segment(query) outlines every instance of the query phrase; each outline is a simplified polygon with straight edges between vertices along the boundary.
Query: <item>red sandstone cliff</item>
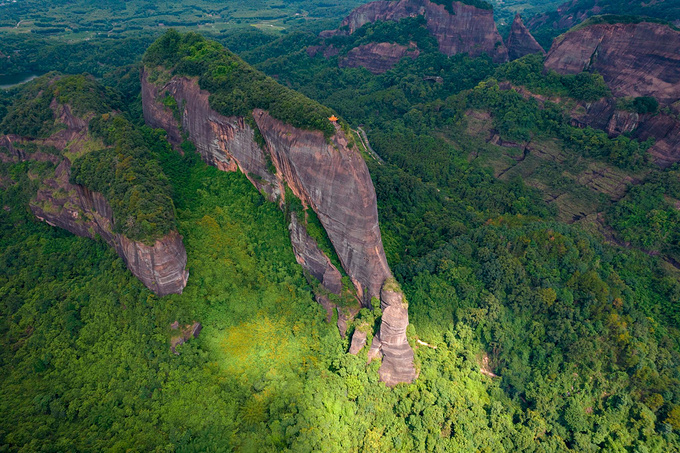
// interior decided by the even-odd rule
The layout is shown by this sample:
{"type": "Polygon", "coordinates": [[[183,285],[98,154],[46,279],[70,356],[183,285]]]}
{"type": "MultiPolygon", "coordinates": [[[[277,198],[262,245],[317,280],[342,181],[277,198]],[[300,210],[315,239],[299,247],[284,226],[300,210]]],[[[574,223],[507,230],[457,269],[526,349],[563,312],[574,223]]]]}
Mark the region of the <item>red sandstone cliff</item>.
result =
{"type": "MultiPolygon", "coordinates": [[[[111,246],[125,262],[129,270],[147,287],[160,296],[176,293],[181,293],[186,284],[188,276],[186,269],[187,257],[181,236],[174,230],[151,245],[133,241],[121,234],[113,233],[113,215],[111,207],[102,194],[91,191],[85,187],[69,183],[71,161],[67,157],[37,152],[28,154],[18,146],[19,142],[30,141],[15,135],[0,136],[0,145],[8,150],[13,160],[45,160],[57,164],[54,175],[44,180],[36,196],[30,203],[30,208],[37,218],[50,224],[67,230],[76,235],[93,239],[99,236],[111,246]]],[[[71,113],[71,107],[53,102],[51,106],[58,121],[66,126],[48,138],[32,142],[63,149],[67,148],[72,152],[79,152],[87,139],[87,122],[71,113]]]]}
{"type": "MultiPolygon", "coordinates": [[[[377,21],[398,21],[404,18],[422,15],[426,18],[427,30],[437,39],[441,53],[448,55],[467,53],[473,57],[485,53],[491,56],[495,62],[504,62],[508,60],[508,52],[497,30],[493,17],[493,11],[481,9],[456,1],[451,2],[454,14],[450,14],[443,5],[433,3],[428,0],[407,0],[393,1],[379,0],[361,6],[352,11],[348,17],[343,20],[341,27],[346,27],[350,34],[365,24],[377,21]]],[[[326,36],[338,32],[326,32],[326,36]]]]}
{"type": "MultiPolygon", "coordinates": [[[[181,128],[195,145],[203,160],[225,171],[242,171],[256,187],[274,201],[284,196],[286,185],[307,206],[314,210],[325,230],[343,267],[352,280],[364,305],[369,305],[372,297],[380,298],[383,284],[392,276],[384,253],[378,222],[376,195],[366,164],[358,152],[350,147],[340,127],[328,141],[321,132],[297,129],[274,118],[265,111],[256,109],[251,113],[264,142],[262,149],[256,141],[253,128],[241,117],[226,117],[211,110],[208,99],[209,93],[200,89],[196,80],[177,76],[161,87],[149,82],[146,69],[142,74],[142,97],[145,120],[150,126],[164,128],[175,145],[180,144],[181,134],[176,119],[160,101],[161,94],[170,93],[181,107],[181,128]],[[276,170],[274,175],[268,170],[269,159],[276,170]]],[[[413,352],[408,345],[405,333],[408,317],[404,307],[388,311],[382,322],[403,327],[392,331],[383,348],[385,372],[380,374],[390,385],[414,380],[413,352]],[[398,354],[391,352],[396,350],[392,343],[397,344],[398,354]],[[396,310],[398,317],[389,314],[396,310]]],[[[298,262],[331,292],[340,293],[340,275],[294,214],[289,227],[293,246],[298,262]]]]}
{"type": "Polygon", "coordinates": [[[555,40],[546,58],[545,67],[562,74],[574,74],[586,70],[594,70],[600,73],[615,96],[653,96],[663,103],[670,104],[680,99],[680,33],[663,24],[642,22],[637,24],[599,24],[589,25],[569,32],[555,40]]]}
{"type": "Polygon", "coordinates": [[[371,43],[351,49],[347,55],[339,60],[339,67],[364,67],[374,74],[380,74],[385,72],[392,68],[405,56],[415,59],[420,53],[418,49],[413,45],[411,49],[408,47],[393,43],[388,43],[371,43]]]}
{"type": "Polygon", "coordinates": [[[536,53],[545,54],[544,50],[538,43],[525,26],[519,14],[516,14],[511,29],[510,33],[505,43],[508,50],[508,56],[511,61],[523,57],[523,56],[536,53]]]}

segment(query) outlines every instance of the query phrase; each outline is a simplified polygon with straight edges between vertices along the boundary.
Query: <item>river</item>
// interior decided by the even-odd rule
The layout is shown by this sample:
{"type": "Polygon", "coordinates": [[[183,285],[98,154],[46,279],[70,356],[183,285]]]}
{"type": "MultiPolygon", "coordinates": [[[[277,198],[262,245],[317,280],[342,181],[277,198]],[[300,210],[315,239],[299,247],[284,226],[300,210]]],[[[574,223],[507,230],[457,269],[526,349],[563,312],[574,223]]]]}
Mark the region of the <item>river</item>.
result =
{"type": "Polygon", "coordinates": [[[40,76],[34,73],[20,73],[13,75],[0,75],[0,89],[9,89],[16,86],[30,81],[40,76]]]}

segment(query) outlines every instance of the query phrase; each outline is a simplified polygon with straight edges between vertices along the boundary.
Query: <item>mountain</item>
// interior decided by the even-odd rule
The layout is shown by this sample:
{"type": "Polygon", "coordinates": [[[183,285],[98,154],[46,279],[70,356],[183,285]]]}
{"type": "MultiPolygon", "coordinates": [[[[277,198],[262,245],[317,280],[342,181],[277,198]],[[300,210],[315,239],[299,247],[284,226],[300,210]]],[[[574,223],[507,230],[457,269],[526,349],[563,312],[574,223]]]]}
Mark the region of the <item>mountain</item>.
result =
{"type": "Polygon", "coordinates": [[[508,50],[508,57],[510,61],[520,58],[526,55],[536,53],[545,54],[544,50],[538,43],[526,27],[523,22],[520,15],[516,14],[508,37],[505,42],[505,44],[508,50]]]}
{"type": "Polygon", "coordinates": [[[608,14],[620,15],[643,16],[672,22],[680,25],[680,5],[675,0],[664,0],[647,2],[638,0],[571,0],[559,6],[556,11],[539,14],[531,18],[527,23],[529,29],[544,38],[546,46],[552,38],[594,16],[608,14]]]}
{"type": "Polygon", "coordinates": [[[280,85],[258,72],[218,44],[194,34],[179,35],[169,31],[147,51],[142,79],[142,96],[145,121],[153,127],[165,129],[172,143],[179,148],[184,133],[192,141],[204,161],[224,171],[241,171],[268,198],[291,210],[291,206],[301,204],[300,208],[292,210],[289,227],[298,262],[324,287],[317,297],[323,306],[328,304],[329,293],[338,296],[343,292],[340,273],[328,255],[335,255],[354,285],[356,296],[364,307],[380,304],[383,308],[382,326],[392,325],[389,314],[407,322],[400,322],[396,341],[392,332],[390,341],[379,343],[383,330],[376,337],[376,348],[385,355],[380,376],[390,385],[415,379],[413,353],[405,337],[408,316],[402,304],[386,311],[390,300],[381,299],[382,288],[391,276],[383,248],[378,220],[375,191],[365,162],[358,152],[346,126],[330,120],[330,110],[280,85]],[[310,216],[316,215],[332,246],[325,254],[309,233],[310,216]],[[408,350],[397,355],[390,353],[396,347],[408,350]]]}
{"type": "Polygon", "coordinates": [[[456,1],[432,2],[428,0],[402,0],[396,1],[378,0],[361,6],[352,11],[342,22],[339,29],[322,32],[321,36],[325,38],[336,36],[351,35],[365,25],[381,21],[399,21],[407,18],[424,17],[426,30],[437,40],[439,51],[449,56],[467,52],[471,56],[478,56],[485,52],[496,62],[503,62],[508,60],[507,50],[493,20],[493,12],[489,4],[482,2],[466,2],[456,1]]]}
{"type": "Polygon", "coordinates": [[[110,110],[110,102],[101,86],[85,76],[45,77],[33,83],[20,101],[14,104],[1,124],[0,147],[3,161],[36,161],[49,163],[54,167],[41,176],[40,186],[30,204],[30,209],[38,219],[91,239],[101,238],[114,248],[133,274],[158,295],[181,293],[187,282],[188,273],[185,269],[187,258],[182,239],[176,230],[172,203],[161,171],[149,158],[140,134],[131,124],[110,110]],[[93,123],[101,129],[97,132],[92,130],[93,123]]]}
{"type": "Polygon", "coordinates": [[[613,136],[628,132],[642,141],[652,138],[655,142],[650,151],[656,162],[665,167],[679,161],[680,129],[677,102],[680,98],[680,32],[667,25],[639,20],[621,23],[617,17],[603,16],[589,20],[556,39],[545,60],[545,68],[561,74],[576,74],[582,71],[594,71],[600,74],[618,101],[601,101],[584,105],[585,115],[576,115],[582,124],[591,124],[606,130],[613,136]]]}

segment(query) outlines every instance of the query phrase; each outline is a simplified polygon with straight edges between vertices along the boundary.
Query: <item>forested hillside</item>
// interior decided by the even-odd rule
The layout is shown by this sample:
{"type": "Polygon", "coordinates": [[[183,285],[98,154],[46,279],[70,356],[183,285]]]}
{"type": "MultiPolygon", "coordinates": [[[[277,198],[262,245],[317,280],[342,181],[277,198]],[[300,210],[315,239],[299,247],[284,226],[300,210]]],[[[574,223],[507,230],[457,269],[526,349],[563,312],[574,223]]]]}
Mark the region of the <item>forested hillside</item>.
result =
{"type": "MultiPolygon", "coordinates": [[[[329,319],[295,254],[289,235],[289,206],[279,209],[240,172],[224,172],[203,163],[186,130],[180,146],[171,147],[166,132],[144,125],[140,92],[140,62],[155,32],[135,38],[94,40],[75,44],[40,38],[0,42],[0,53],[13,46],[22,49],[7,73],[45,68],[97,76],[49,74],[0,95],[0,211],[0,451],[450,451],[537,452],[680,451],[680,170],[677,163],[662,169],[649,152],[656,140],[642,140],[634,130],[615,134],[586,120],[592,105],[607,105],[622,118],[677,118],[677,107],[649,96],[616,97],[605,79],[595,71],[564,75],[545,68],[542,54],[498,65],[488,56],[442,55],[420,19],[366,24],[350,36],[318,37],[318,23],[279,35],[238,28],[208,33],[231,48],[231,53],[197,36],[168,32],[145,56],[147,66],[164,65],[177,76],[200,77],[199,84],[213,93],[210,103],[223,114],[247,116],[256,107],[304,129],[333,134],[326,117],[335,112],[368,165],[377,196],[379,220],[387,260],[406,298],[410,322],[406,336],[415,353],[417,380],[390,388],[379,381],[379,360],[367,365],[367,349],[349,354],[354,334],[361,331],[369,344],[381,327],[381,309],[351,312],[345,337],[338,332],[338,310],[329,319]],[[113,219],[138,218],[141,222],[116,222],[117,231],[147,243],[175,228],[182,237],[190,276],[182,293],[159,297],[143,285],[104,241],[78,237],[36,219],[32,206],[63,158],[72,163],[70,184],[92,188],[112,200],[113,219]],[[382,74],[339,66],[349,49],[376,41],[418,46],[417,58],[405,57],[382,74]],[[72,129],[57,119],[55,104],[69,104],[82,120],[87,147],[15,146],[17,135],[35,143],[72,129]],[[249,68],[246,61],[283,86],[249,68]],[[142,188],[147,200],[132,196],[142,188]]],[[[349,6],[301,2],[319,16],[333,9],[336,27],[349,6]]],[[[317,218],[312,220],[325,251],[332,249],[317,218]]]]}

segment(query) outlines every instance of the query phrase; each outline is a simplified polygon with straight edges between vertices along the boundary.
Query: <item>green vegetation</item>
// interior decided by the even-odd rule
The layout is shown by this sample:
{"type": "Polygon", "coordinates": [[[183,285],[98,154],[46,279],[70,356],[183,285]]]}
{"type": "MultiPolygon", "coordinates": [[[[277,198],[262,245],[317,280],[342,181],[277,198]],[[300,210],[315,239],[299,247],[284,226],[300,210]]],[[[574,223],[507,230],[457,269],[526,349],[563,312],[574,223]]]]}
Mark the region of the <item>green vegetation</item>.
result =
{"type": "Polygon", "coordinates": [[[353,48],[373,42],[394,42],[403,45],[408,46],[415,43],[421,52],[435,52],[438,48],[438,44],[436,40],[426,28],[426,19],[421,15],[414,17],[401,19],[400,21],[379,21],[367,23],[350,35],[338,35],[327,39],[327,43],[337,48],[343,55],[353,48]]]}
{"type": "Polygon", "coordinates": [[[637,15],[633,15],[629,14],[625,15],[617,14],[606,14],[604,15],[599,15],[590,17],[572,29],[575,30],[583,28],[591,25],[604,24],[636,24],[645,22],[654,23],[658,23],[666,25],[676,30],[680,30],[680,29],[673,25],[673,23],[667,20],[659,18],[637,15]]]}
{"type": "Polygon", "coordinates": [[[55,113],[50,106],[53,100],[62,105],[66,104],[70,105],[75,115],[83,116],[89,113],[102,113],[110,110],[111,106],[101,85],[97,84],[94,79],[85,75],[62,77],[50,74],[32,82],[21,91],[20,99],[9,108],[6,115],[0,124],[0,131],[32,138],[45,138],[53,133],[59,126],[54,118],[55,113]]]}
{"type": "Polygon", "coordinates": [[[120,233],[132,240],[146,242],[149,246],[175,228],[174,205],[169,195],[170,189],[167,180],[160,167],[152,157],[141,133],[129,122],[122,117],[105,114],[92,119],[90,123],[90,131],[94,137],[101,137],[110,148],[98,151],[90,152],[74,160],[71,171],[71,182],[82,185],[94,191],[102,193],[112,207],[114,221],[114,232],[120,233]]]}
{"type": "Polygon", "coordinates": [[[275,118],[299,128],[319,130],[328,138],[335,133],[335,128],[327,119],[333,114],[332,110],[294,91],[284,87],[255,69],[214,41],[209,41],[199,35],[192,33],[182,35],[172,30],[166,33],[149,48],[144,58],[144,64],[151,66],[163,66],[177,74],[199,77],[199,87],[210,92],[210,104],[213,109],[226,116],[238,116],[249,117],[254,109],[265,109],[275,118]]]}
{"type": "MultiPolygon", "coordinates": [[[[430,49],[377,77],[362,69],[338,69],[336,58],[309,57],[300,43],[315,42],[307,33],[269,40],[255,33],[244,37],[263,44],[242,54],[280,82],[333,108],[354,126],[361,124],[384,163],[368,160],[377,195],[383,242],[394,274],[409,302],[409,339],[414,345],[420,375],[414,384],[388,389],[378,381],[378,362],[366,365],[366,348],[357,357],[347,354],[350,338],[341,339],[333,322],[327,323],[291,250],[285,213],[269,202],[239,173],[224,173],[201,163],[191,142],[183,143],[184,157],[170,149],[163,133],[135,125],[142,121],[137,95],[138,69],[132,66],[105,71],[105,111],[94,111],[89,132],[111,147],[74,160],[72,177],[111,198],[119,228],[146,240],[175,223],[187,249],[191,276],[183,294],[157,299],[126,271],[124,263],[101,243],[78,238],[34,220],[27,207],[43,177],[54,170],[50,162],[0,163],[0,413],[0,450],[263,451],[487,451],[500,452],[675,451],[680,448],[680,288],[678,219],[678,168],[661,172],[646,163],[646,143],[571,126],[567,114],[577,101],[608,97],[599,77],[589,74],[564,78],[539,71],[540,58],[530,57],[497,68],[488,58],[446,57],[430,49]],[[563,207],[550,192],[557,187],[602,216],[572,226],[556,221],[563,207]],[[171,353],[172,322],[204,324],[203,332],[171,353]],[[496,158],[523,168],[521,173],[492,167],[496,158]],[[604,189],[598,171],[617,181],[617,190],[604,189]],[[120,115],[106,115],[113,109],[129,104],[120,115]],[[522,95],[502,80],[524,87],[522,95]],[[609,245],[598,230],[615,239],[609,245]],[[578,179],[590,171],[590,183],[578,179]]],[[[149,50],[145,62],[197,77],[222,112],[244,114],[261,104],[290,121],[309,121],[302,107],[322,108],[272,81],[214,43],[194,35],[169,32],[149,50]]],[[[0,93],[0,108],[8,106],[3,125],[42,136],[53,117],[40,119],[41,106],[20,107],[33,97],[0,93]]],[[[416,37],[422,24],[415,21],[375,25],[357,40],[398,29],[416,37]]],[[[363,309],[350,327],[373,337],[382,313],[363,309]]],[[[56,95],[76,105],[90,78],[69,80],[56,95]]],[[[315,216],[307,215],[308,229],[322,247],[330,247],[315,216]]],[[[656,111],[650,99],[623,100],[642,114],[656,111]]],[[[85,89],[81,106],[97,100],[103,91],[85,89]]],[[[287,196],[287,210],[305,215],[299,200],[287,196]]],[[[137,5],[107,4],[107,8],[127,11],[137,5]]]]}
{"type": "Polygon", "coordinates": [[[586,101],[594,101],[604,97],[610,97],[611,93],[600,75],[584,72],[574,75],[561,75],[551,70],[544,74],[543,57],[537,54],[532,54],[503,65],[498,68],[495,76],[500,80],[507,80],[516,85],[524,86],[535,93],[553,97],[567,96],[574,99],[586,101]]]}
{"type": "Polygon", "coordinates": [[[626,197],[610,208],[608,212],[608,221],[615,230],[617,238],[625,242],[652,252],[667,254],[680,263],[680,231],[678,227],[680,220],[680,211],[677,206],[680,201],[680,173],[676,170],[652,174],[648,181],[631,189],[626,197]]]}
{"type": "MultiPolygon", "coordinates": [[[[467,5],[470,5],[480,9],[488,10],[492,10],[493,6],[489,2],[482,0],[454,0],[467,5]]],[[[433,3],[443,5],[450,14],[455,14],[453,7],[453,0],[433,0],[433,3]]]]}

